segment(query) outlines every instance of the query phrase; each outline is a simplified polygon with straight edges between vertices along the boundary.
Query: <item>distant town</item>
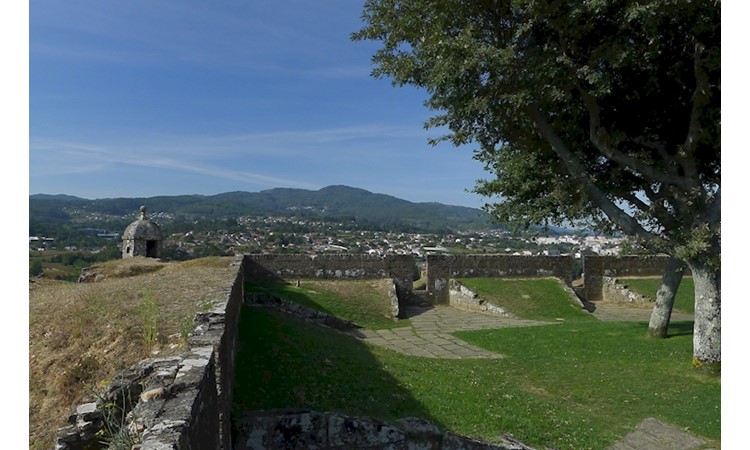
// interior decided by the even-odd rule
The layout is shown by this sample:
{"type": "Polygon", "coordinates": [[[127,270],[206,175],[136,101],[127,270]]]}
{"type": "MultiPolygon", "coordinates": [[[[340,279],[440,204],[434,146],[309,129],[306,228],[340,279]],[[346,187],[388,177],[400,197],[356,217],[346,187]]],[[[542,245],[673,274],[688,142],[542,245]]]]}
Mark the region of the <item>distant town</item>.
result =
{"type": "MultiPolygon", "coordinates": [[[[410,254],[420,259],[431,253],[500,253],[518,255],[573,255],[578,258],[583,254],[617,255],[622,252],[623,238],[574,234],[547,236],[523,234],[519,236],[503,230],[465,231],[446,233],[411,233],[392,231],[358,229],[356,223],[307,220],[287,217],[241,217],[230,219],[195,221],[191,223],[176,221],[173,215],[163,213],[152,216],[153,220],[162,223],[165,231],[164,259],[182,260],[206,256],[231,255],[246,253],[285,253],[308,254],[335,253],[368,254],[378,256],[390,254],[410,254]]],[[[73,252],[107,255],[112,258],[118,257],[122,231],[86,227],[79,230],[87,239],[59,238],[55,236],[29,236],[30,254],[42,257],[46,251],[56,253],[58,262],[63,262],[59,252],[73,252]]]]}
{"type": "Polygon", "coordinates": [[[127,226],[135,219],[141,204],[157,204],[160,209],[148,212],[148,217],[160,226],[163,237],[161,259],[178,261],[210,256],[228,256],[251,253],[321,254],[328,253],[367,254],[377,256],[393,254],[414,255],[420,265],[430,253],[571,256],[631,254],[634,245],[620,237],[599,235],[571,229],[534,227],[516,231],[508,224],[493,224],[481,210],[437,204],[416,204],[346,186],[332,186],[316,191],[277,189],[256,193],[231,193],[214,196],[161,197],[157,200],[121,198],[117,199],[87,200],[74,197],[37,195],[30,197],[30,276],[75,280],[83,268],[100,261],[121,258],[122,236],[127,226]]]}

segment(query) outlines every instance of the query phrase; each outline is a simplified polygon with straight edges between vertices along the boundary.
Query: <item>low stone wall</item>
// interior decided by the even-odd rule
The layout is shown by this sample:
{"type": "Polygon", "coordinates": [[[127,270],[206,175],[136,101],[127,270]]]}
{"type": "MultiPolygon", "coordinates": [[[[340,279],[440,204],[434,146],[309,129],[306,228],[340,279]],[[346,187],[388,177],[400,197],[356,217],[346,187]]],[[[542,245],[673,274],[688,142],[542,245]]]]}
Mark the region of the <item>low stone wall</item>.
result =
{"type": "Polygon", "coordinates": [[[567,284],[571,284],[574,258],[571,256],[531,256],[499,255],[427,255],[427,291],[432,304],[449,304],[448,280],[452,278],[497,277],[556,277],[561,279],[567,284]]]}
{"type": "Polygon", "coordinates": [[[245,276],[249,279],[278,279],[289,280],[309,278],[350,279],[367,279],[390,278],[394,280],[399,290],[399,295],[405,297],[411,292],[414,267],[414,258],[410,255],[388,255],[384,257],[365,255],[347,255],[343,254],[323,255],[287,255],[265,254],[246,254],[244,258],[245,276]]]}
{"type": "Polygon", "coordinates": [[[461,283],[455,280],[449,280],[449,305],[459,309],[470,311],[477,311],[508,316],[508,312],[502,308],[494,305],[480,298],[479,295],[461,283]]]}
{"type": "Polygon", "coordinates": [[[235,450],[305,450],[309,449],[330,450],[347,450],[351,449],[368,450],[418,450],[534,450],[508,437],[500,437],[503,443],[498,445],[491,444],[443,431],[427,420],[416,418],[403,418],[391,424],[372,418],[364,417],[352,417],[337,413],[324,413],[313,411],[278,410],[274,411],[261,411],[249,413],[236,421],[238,435],[235,450]]]}
{"type": "Polygon", "coordinates": [[[645,256],[585,256],[583,262],[585,299],[590,302],[603,300],[603,277],[646,276],[662,276],[666,267],[669,257],[665,255],[645,256]]]}
{"type": "Polygon", "coordinates": [[[243,299],[244,273],[241,260],[237,260],[238,272],[232,286],[227,289],[226,296],[215,301],[211,310],[195,317],[195,327],[188,339],[188,350],[177,357],[145,360],[117,375],[99,400],[78,407],[69,419],[70,425],[59,430],[55,450],[86,450],[104,448],[97,433],[112,425],[123,425],[140,450],[177,450],[232,449],[232,442],[230,414],[233,397],[234,362],[237,343],[237,326],[243,299]]]}
{"type": "Polygon", "coordinates": [[[656,299],[639,294],[630,290],[626,284],[614,277],[602,277],[602,299],[609,302],[635,304],[640,305],[652,305],[656,299]]]}

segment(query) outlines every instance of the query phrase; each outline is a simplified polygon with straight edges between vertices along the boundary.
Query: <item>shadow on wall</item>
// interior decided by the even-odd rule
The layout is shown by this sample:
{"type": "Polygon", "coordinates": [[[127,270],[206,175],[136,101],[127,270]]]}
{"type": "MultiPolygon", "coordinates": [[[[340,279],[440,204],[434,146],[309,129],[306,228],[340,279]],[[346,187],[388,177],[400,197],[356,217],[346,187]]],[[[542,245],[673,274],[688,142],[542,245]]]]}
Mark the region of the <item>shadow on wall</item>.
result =
{"type": "Polygon", "coordinates": [[[426,419],[441,428],[445,428],[391,375],[382,369],[380,361],[372,354],[369,347],[358,340],[330,329],[310,324],[300,319],[277,311],[255,306],[243,306],[240,318],[234,387],[233,421],[235,428],[234,443],[246,441],[248,430],[236,430],[237,423],[243,423],[250,412],[260,410],[301,409],[325,412],[333,411],[352,416],[368,416],[391,422],[404,417],[418,417],[426,419]]]}

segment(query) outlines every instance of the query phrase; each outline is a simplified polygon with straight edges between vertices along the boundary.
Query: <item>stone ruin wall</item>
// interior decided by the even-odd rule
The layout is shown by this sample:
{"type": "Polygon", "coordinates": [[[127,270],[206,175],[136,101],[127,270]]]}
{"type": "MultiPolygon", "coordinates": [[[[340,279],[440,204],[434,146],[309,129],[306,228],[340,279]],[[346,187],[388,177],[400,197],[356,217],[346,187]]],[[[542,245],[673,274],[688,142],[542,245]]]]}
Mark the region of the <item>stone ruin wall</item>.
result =
{"type": "Polygon", "coordinates": [[[289,280],[312,278],[339,279],[376,279],[389,278],[393,279],[399,289],[398,296],[406,296],[412,290],[412,276],[414,268],[414,258],[410,255],[388,255],[384,257],[365,255],[292,255],[250,254],[245,256],[245,276],[249,279],[276,279],[289,280]]]}
{"type": "Polygon", "coordinates": [[[583,275],[586,300],[591,302],[604,300],[604,277],[645,276],[661,276],[666,268],[669,257],[665,255],[658,255],[650,256],[644,255],[642,256],[584,256],[583,261],[583,275]]]}
{"type": "Polygon", "coordinates": [[[492,255],[427,255],[427,292],[432,304],[449,304],[449,280],[455,278],[496,277],[557,277],[564,281],[569,286],[571,282],[574,260],[572,256],[536,256],[492,255]]]}
{"type": "Polygon", "coordinates": [[[58,430],[56,450],[81,450],[101,447],[97,433],[105,424],[105,404],[111,402],[132,412],[126,422],[128,429],[141,436],[140,450],[183,450],[232,449],[230,413],[233,401],[233,380],[239,316],[244,294],[244,274],[241,260],[237,259],[238,273],[232,285],[227,288],[225,297],[216,299],[211,310],[197,314],[194,321],[195,327],[188,339],[188,349],[179,356],[144,360],[118,374],[113,380],[103,398],[89,404],[79,405],[69,419],[70,425],[58,430]]]}
{"type": "Polygon", "coordinates": [[[609,302],[634,304],[639,305],[650,305],[655,302],[655,298],[642,295],[629,289],[629,286],[616,278],[612,277],[602,277],[603,288],[602,289],[602,301],[609,302]]]}

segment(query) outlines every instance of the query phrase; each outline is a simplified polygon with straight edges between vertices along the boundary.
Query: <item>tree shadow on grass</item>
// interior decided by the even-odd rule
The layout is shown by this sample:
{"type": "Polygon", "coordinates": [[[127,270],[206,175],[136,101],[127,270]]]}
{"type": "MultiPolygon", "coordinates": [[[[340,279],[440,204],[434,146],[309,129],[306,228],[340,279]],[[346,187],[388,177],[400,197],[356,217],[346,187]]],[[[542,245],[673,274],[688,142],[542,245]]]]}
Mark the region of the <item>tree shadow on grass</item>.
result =
{"type": "Polygon", "coordinates": [[[694,330],[694,321],[674,321],[676,322],[671,322],[669,326],[668,337],[674,337],[679,336],[692,335],[694,330]]]}
{"type": "Polygon", "coordinates": [[[352,416],[367,416],[391,422],[403,417],[419,417],[429,420],[441,428],[445,428],[390,374],[384,370],[367,345],[352,337],[327,328],[305,322],[293,316],[258,306],[243,306],[239,323],[238,348],[235,365],[233,418],[239,418],[244,412],[275,409],[308,409],[321,412],[333,411],[352,416]]]}

